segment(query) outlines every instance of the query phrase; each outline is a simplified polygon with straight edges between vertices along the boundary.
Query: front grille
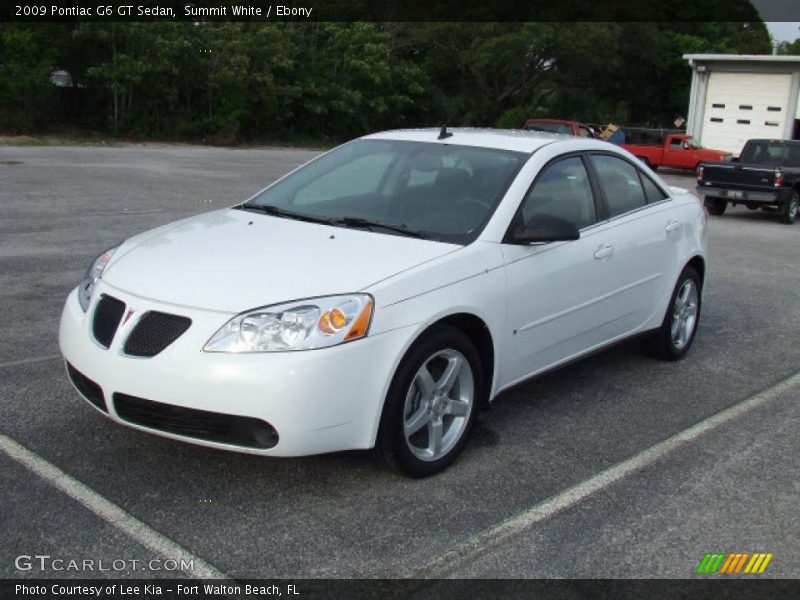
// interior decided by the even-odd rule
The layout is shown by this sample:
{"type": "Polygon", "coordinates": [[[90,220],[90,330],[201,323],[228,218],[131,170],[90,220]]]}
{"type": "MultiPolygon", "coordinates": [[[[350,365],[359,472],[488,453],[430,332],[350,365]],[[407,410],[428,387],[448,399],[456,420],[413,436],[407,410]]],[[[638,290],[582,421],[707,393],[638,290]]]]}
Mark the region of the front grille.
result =
{"type": "Polygon", "coordinates": [[[192,321],[188,318],[155,311],[150,311],[145,314],[135,326],[125,342],[124,351],[127,355],[142,357],[151,357],[157,355],[185,332],[190,326],[192,321]]]}
{"type": "Polygon", "coordinates": [[[116,392],[113,396],[115,409],[120,418],[130,423],[169,433],[207,441],[229,444],[248,448],[265,449],[274,447],[278,441],[278,433],[270,424],[257,418],[238,416],[170,405],[116,392]]]}
{"type": "Polygon", "coordinates": [[[103,392],[99,385],[75,369],[72,365],[67,362],[66,364],[69,377],[73,384],[84,397],[95,406],[104,412],[108,412],[103,392]]]}
{"type": "Polygon", "coordinates": [[[102,295],[95,309],[92,328],[95,339],[106,348],[109,348],[122,318],[125,309],[125,305],[122,301],[107,295],[102,295]]]}

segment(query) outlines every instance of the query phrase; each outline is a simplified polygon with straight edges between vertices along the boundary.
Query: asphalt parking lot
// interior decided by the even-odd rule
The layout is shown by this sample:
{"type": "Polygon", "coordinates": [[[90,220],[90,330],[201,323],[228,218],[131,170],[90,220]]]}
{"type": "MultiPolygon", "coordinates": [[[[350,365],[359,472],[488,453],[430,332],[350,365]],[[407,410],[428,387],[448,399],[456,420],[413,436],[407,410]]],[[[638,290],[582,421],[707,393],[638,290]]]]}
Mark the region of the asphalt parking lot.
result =
{"type": "MultiPolygon", "coordinates": [[[[243,199],[316,153],[289,149],[227,149],[152,145],[111,147],[0,147],[0,496],[0,577],[184,576],[188,573],[129,568],[100,572],[18,570],[14,560],[21,555],[46,554],[58,559],[147,560],[178,547],[227,577],[249,577],[691,577],[706,552],[769,552],[775,555],[763,577],[800,577],[800,225],[788,226],[766,213],[737,208],[709,220],[711,264],[699,333],[689,357],[678,363],[662,363],[642,355],[631,341],[511,390],[482,415],[473,442],[452,469],[437,477],[413,482],[382,469],[368,453],[352,452],[299,459],[267,459],[194,447],[121,427],[99,416],[71,389],[58,356],[57,331],[62,302],[97,253],[130,235],[178,218],[229,205],[243,199]],[[20,447],[81,484],[100,502],[79,502],[42,476],[8,449],[20,447]],[[109,522],[108,505],[143,525],[139,535],[109,522]]],[[[663,175],[670,184],[693,188],[693,178],[672,171],[663,175]]]]}

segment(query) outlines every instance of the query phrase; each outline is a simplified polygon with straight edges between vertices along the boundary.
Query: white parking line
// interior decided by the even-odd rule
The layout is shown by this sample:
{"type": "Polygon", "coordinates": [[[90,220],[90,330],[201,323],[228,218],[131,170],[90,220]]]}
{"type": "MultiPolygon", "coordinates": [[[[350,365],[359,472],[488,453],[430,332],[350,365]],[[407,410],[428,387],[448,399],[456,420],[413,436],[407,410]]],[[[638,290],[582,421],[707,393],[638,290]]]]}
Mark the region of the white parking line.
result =
{"type": "Polygon", "coordinates": [[[49,355],[47,356],[37,357],[4,362],[0,362],[0,368],[4,368],[24,365],[51,361],[62,358],[61,355],[49,355]]]}
{"type": "Polygon", "coordinates": [[[192,565],[192,569],[180,570],[187,576],[200,579],[228,579],[225,575],[209,564],[137,519],[95,491],[65,473],[41,457],[27,449],[6,435],[0,434],[0,450],[87,508],[96,515],[123,532],[132,539],[150,550],[160,558],[176,560],[178,565],[192,565]]]}
{"type": "Polygon", "coordinates": [[[673,451],[695,440],[704,434],[772,400],[784,393],[800,386],[800,373],[796,373],[771,387],[707,418],[628,459],[611,467],[520,513],[489,529],[485,530],[412,571],[408,576],[414,578],[444,578],[460,567],[466,565],[482,554],[507,540],[558,513],[579,503],[588,497],[649,466],[673,451]]]}

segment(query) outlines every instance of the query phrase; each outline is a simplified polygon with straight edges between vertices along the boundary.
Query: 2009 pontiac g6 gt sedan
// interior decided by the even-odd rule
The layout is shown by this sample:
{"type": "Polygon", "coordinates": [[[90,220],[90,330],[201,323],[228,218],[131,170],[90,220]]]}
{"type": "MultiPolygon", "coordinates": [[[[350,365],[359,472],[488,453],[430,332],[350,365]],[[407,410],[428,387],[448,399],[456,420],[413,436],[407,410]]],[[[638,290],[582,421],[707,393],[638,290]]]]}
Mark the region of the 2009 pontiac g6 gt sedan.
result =
{"type": "Polygon", "coordinates": [[[600,141],[529,132],[445,129],[386,132],[367,136],[333,149],[284,177],[240,205],[185,219],[132,237],[98,257],[66,301],[60,325],[60,345],[72,383],[87,401],[111,419],[144,431],[217,448],[273,456],[293,456],[374,447],[389,465],[412,476],[431,475],[450,465],[466,443],[478,410],[509,386],[628,337],[642,334],[651,350],[670,360],[685,356],[697,331],[706,266],[707,224],[698,198],[670,187],[624,150],[600,141]]]}

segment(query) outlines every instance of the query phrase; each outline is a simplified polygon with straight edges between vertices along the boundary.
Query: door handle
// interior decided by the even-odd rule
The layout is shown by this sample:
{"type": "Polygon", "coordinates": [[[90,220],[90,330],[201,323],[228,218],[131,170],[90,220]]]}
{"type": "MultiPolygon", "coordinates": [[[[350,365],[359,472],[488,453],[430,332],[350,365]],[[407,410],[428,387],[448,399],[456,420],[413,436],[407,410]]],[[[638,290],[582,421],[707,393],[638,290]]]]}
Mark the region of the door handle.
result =
{"type": "Polygon", "coordinates": [[[607,243],[600,246],[594,253],[594,258],[599,260],[612,256],[614,249],[614,245],[607,243]]]}
{"type": "Polygon", "coordinates": [[[677,221],[672,220],[665,227],[666,232],[671,232],[676,230],[680,227],[680,223],[677,221]]]}

